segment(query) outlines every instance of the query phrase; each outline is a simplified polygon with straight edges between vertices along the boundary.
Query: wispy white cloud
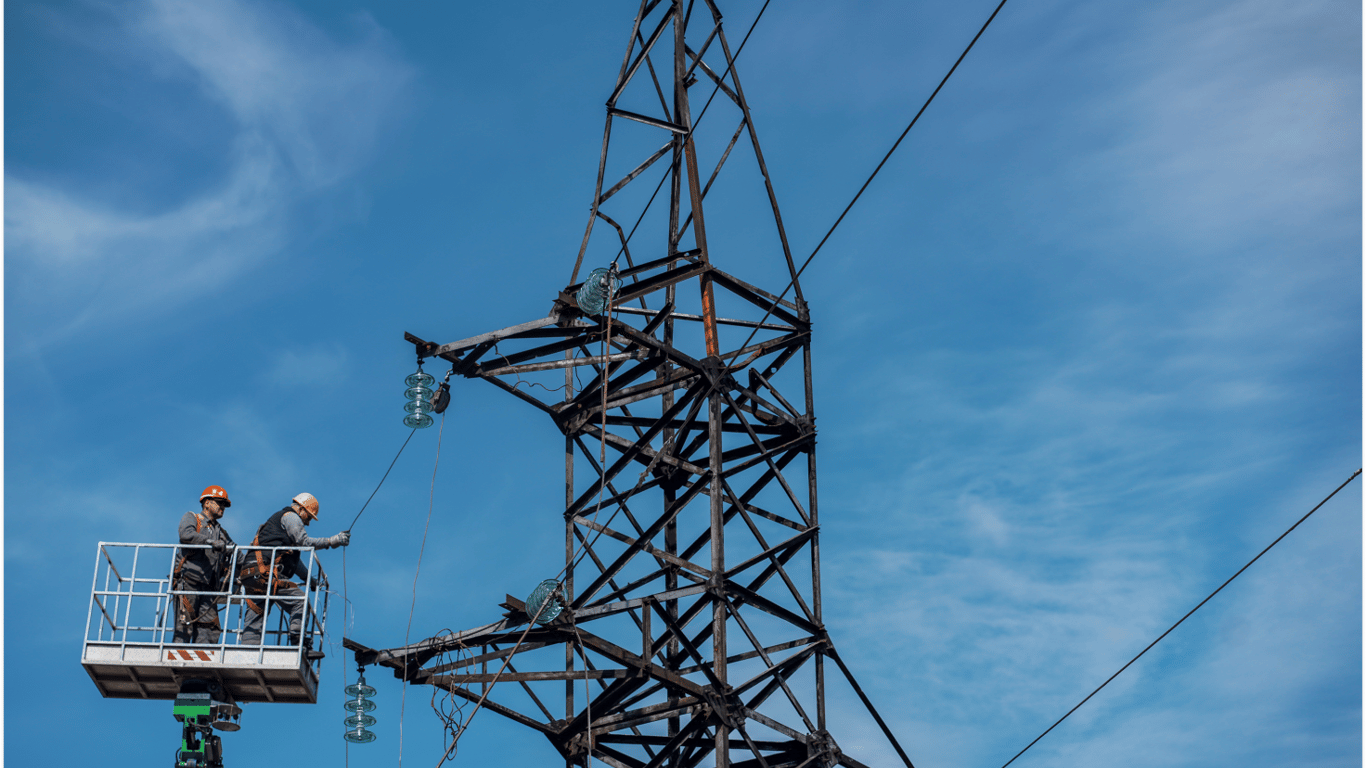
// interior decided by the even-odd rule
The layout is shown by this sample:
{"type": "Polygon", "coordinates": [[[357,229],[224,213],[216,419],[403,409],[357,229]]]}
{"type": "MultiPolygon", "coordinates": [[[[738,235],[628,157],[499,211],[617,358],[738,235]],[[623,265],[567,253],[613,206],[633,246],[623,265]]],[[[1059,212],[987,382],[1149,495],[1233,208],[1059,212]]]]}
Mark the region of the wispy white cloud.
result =
{"type": "MultiPolygon", "coordinates": [[[[1128,235],[1141,241],[1156,238],[1158,259],[1175,243],[1202,251],[1235,243],[1247,249],[1288,231],[1317,237],[1300,226],[1306,218],[1321,219],[1359,214],[1359,163],[1345,166],[1341,158],[1360,154],[1361,99],[1359,73],[1341,66],[1331,55],[1335,41],[1325,36],[1325,29],[1356,29],[1361,21],[1345,5],[1328,2],[1287,3],[1271,0],[1196,8],[1174,3],[1155,7],[1141,22],[1152,34],[1137,36],[1095,61],[1131,83],[1087,104],[1080,125],[1112,127],[1113,133],[1100,151],[1073,154],[1061,170],[1079,188],[1096,192],[1105,206],[1122,199],[1128,235]]],[[[1116,231],[1102,227],[1099,237],[1115,237],[1116,231]]],[[[1315,264],[1299,263],[1319,276],[1315,264]]]]}
{"type": "MultiPolygon", "coordinates": [[[[335,41],[292,10],[276,4],[246,0],[196,2],[150,1],[108,7],[115,24],[106,33],[124,39],[126,46],[99,45],[106,56],[122,56],[163,79],[145,91],[146,100],[173,99],[166,80],[187,79],[204,98],[221,105],[236,134],[227,150],[232,160],[226,176],[203,192],[162,202],[158,212],[132,211],[115,200],[89,198],[81,189],[37,180],[33,175],[11,172],[6,179],[6,243],[12,273],[26,288],[13,297],[44,331],[31,337],[38,344],[88,327],[97,316],[103,323],[176,307],[225,284],[278,253],[294,233],[293,209],[354,174],[371,155],[381,131],[403,102],[403,89],[412,75],[382,31],[363,17],[355,41],[335,41]]],[[[138,197],[166,197],[157,190],[138,190],[138,197]]]]}
{"type": "Polygon", "coordinates": [[[148,43],[185,64],[208,95],[222,102],[245,129],[258,131],[282,149],[294,176],[307,188],[330,184],[354,171],[372,149],[379,131],[397,105],[397,92],[411,75],[400,61],[385,33],[367,17],[358,17],[360,39],[348,45],[336,42],[303,17],[284,6],[246,0],[214,0],[190,3],[179,0],[150,0],[128,18],[129,28],[148,43]]]}
{"type": "Polygon", "coordinates": [[[338,382],[349,374],[351,363],[349,352],[341,345],[333,344],[299,349],[290,349],[279,351],[262,375],[265,382],[278,387],[309,387],[338,382]]]}
{"type": "MultiPolygon", "coordinates": [[[[1319,428],[1331,408],[1306,397],[1353,407],[1360,381],[1333,382],[1305,373],[1325,359],[1356,354],[1359,284],[1359,73],[1309,51],[1331,5],[1258,2],[1219,6],[1153,5],[1150,31],[1103,55],[1109,83],[1128,83],[1075,107],[1086,113],[1076,123],[1100,134],[1056,154],[1057,166],[1035,177],[1023,228],[1086,257],[1073,262],[1083,279],[1050,261],[1021,290],[1063,290],[1066,300],[1020,320],[1033,328],[992,347],[908,339],[899,358],[858,368],[871,386],[853,392],[842,428],[824,433],[823,449],[855,446],[868,465],[823,460],[823,487],[859,488],[850,498],[823,502],[827,620],[835,638],[918,765],[1001,764],[1089,693],[1342,479],[1304,468],[1329,453],[1353,469],[1361,457],[1347,430],[1319,428]],[[1300,472],[1304,481],[1275,498],[1256,499],[1251,489],[1270,472],[1282,477],[1300,472]]],[[[1359,753],[1360,691],[1360,495],[1291,538],[1035,748],[1019,765],[1332,764],[1359,753]]],[[[887,311],[836,319],[853,335],[891,327],[887,311]]],[[[896,760],[885,746],[864,762],[896,760]]]]}

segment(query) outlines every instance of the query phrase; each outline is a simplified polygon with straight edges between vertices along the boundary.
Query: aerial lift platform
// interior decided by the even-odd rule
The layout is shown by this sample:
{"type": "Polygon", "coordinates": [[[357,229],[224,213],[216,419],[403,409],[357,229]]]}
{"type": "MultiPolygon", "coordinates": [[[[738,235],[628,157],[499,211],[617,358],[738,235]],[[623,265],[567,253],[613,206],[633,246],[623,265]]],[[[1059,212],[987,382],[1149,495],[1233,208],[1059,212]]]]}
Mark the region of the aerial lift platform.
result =
{"type": "Polygon", "coordinates": [[[175,768],[222,768],[222,744],[214,731],[235,731],[240,728],[241,702],[316,703],[322,654],[310,655],[309,647],[322,648],[327,608],[327,578],[312,549],[298,549],[309,574],[302,585],[305,603],[300,639],[290,645],[286,610],[270,611],[270,606],[286,599],[271,595],[251,595],[268,612],[259,644],[241,644],[247,597],[233,577],[247,558],[259,555],[273,565],[287,547],[239,547],[232,551],[226,581],[214,592],[189,592],[175,589],[174,564],[188,550],[209,548],[202,545],[99,542],[81,662],[104,698],[172,700],[174,718],[182,724],[182,745],[176,754],[175,768]],[[221,634],[217,643],[176,643],[174,601],[185,595],[210,595],[224,609],[220,616],[221,634]]]}
{"type": "MultiPolygon", "coordinates": [[[[316,703],[321,659],[309,660],[304,641],[289,646],[283,611],[275,610],[259,645],[242,645],[239,641],[243,627],[246,596],[229,584],[217,592],[198,593],[175,591],[172,576],[175,560],[185,551],[208,547],[180,545],[100,542],[98,549],[81,662],[103,697],[175,700],[185,679],[216,680],[224,694],[238,702],[316,703]],[[174,643],[175,623],[173,601],[183,594],[210,594],[225,608],[222,617],[223,632],[217,644],[174,643]]],[[[327,577],[311,548],[299,551],[308,568],[309,578],[301,585],[306,597],[302,635],[315,648],[322,648],[327,607],[327,577]]],[[[229,573],[236,574],[243,559],[259,550],[266,559],[285,549],[238,547],[232,554],[229,573]]],[[[282,602],[278,597],[254,596],[270,603],[282,602]]]]}

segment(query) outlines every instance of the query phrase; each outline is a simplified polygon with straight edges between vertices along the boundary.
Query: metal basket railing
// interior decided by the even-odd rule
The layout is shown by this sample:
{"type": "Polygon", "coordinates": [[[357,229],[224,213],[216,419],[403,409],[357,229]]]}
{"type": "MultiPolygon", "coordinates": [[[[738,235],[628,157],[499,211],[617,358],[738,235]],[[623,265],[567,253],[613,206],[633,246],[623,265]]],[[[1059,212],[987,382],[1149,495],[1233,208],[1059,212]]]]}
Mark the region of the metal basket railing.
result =
{"type": "Polygon", "coordinates": [[[218,592],[175,589],[174,566],[184,551],[211,549],[206,545],[99,542],[85,636],[86,644],[235,649],[300,647],[306,637],[314,648],[322,647],[328,604],[327,578],[313,548],[273,547],[237,547],[229,553],[227,581],[218,592]],[[222,633],[217,644],[176,642],[174,600],[182,596],[212,596],[219,607],[222,633]],[[284,607],[283,603],[300,599],[273,594],[278,571],[274,566],[286,551],[297,551],[308,572],[301,587],[305,604],[300,642],[290,644],[285,610],[271,610],[271,606],[284,607]],[[259,551],[270,572],[266,594],[245,594],[237,576],[245,562],[259,551]],[[246,646],[240,643],[249,597],[267,612],[260,643],[246,646]]]}

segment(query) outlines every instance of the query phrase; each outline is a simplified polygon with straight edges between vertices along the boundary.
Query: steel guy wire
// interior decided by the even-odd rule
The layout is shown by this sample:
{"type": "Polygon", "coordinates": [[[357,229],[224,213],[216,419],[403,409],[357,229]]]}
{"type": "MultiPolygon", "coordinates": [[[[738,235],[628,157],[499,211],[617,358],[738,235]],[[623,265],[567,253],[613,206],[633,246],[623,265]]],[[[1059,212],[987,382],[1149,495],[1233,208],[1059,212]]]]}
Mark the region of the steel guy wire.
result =
{"type": "Polygon", "coordinates": [[[1006,3],[1008,0],[1002,0],[962,53],[885,155],[810,255],[760,321],[739,349],[747,347],[763,324],[782,300],[836,229],[920,118],[937,95],[1006,3]]]}
{"type": "Polygon", "coordinates": [[[1290,533],[1355,479],[1363,473],[1360,467],[1346,480],[1235,573],[1215,590],[1099,686],[1001,767],[1006,768],[1089,700],[1198,610],[1290,533]]]}

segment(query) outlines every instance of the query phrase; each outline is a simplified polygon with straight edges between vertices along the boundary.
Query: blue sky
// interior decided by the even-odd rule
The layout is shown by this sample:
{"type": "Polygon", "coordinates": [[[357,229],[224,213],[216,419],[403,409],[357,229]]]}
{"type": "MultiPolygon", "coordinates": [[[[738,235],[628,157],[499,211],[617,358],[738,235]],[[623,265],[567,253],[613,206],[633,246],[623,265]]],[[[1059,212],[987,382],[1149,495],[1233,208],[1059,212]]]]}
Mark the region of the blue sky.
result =
{"type": "MultiPolygon", "coordinates": [[[[814,318],[827,623],[833,639],[918,766],[1000,766],[1348,476],[1361,463],[1361,6],[1346,1],[1080,2],[1013,0],[809,269],[804,285],[814,318]]],[[[552,4],[533,12],[486,4],[138,0],[6,4],[5,243],[5,756],[16,764],[76,765],[90,754],[68,747],[74,701],[81,743],[120,745],[113,767],[169,759],[180,734],[166,702],[102,701],[78,661],[97,541],[166,541],[205,484],[224,484],[235,501],[224,523],[239,542],[299,490],[321,498],[321,535],[346,527],[403,441],[401,381],[413,368],[404,330],[444,342],[541,315],[570,275],[593,188],[604,112],[635,9],[631,4],[552,4]]],[[[1361,764],[1361,484],[1351,486],[1015,765],[1336,766],[1361,764]]],[[[373,646],[402,645],[412,607],[411,639],[492,621],[505,592],[521,596],[560,568],[560,433],[538,413],[480,382],[460,382],[447,414],[436,475],[437,429],[419,432],[358,526],[346,559],[349,633],[373,646]],[[430,497],[433,508],[420,575],[414,574],[430,497]]],[[[796,253],[807,255],[996,4],[914,4],[775,2],[747,45],[740,70],[796,253]]],[[[332,649],[318,706],[248,705],[242,732],[223,737],[229,761],[343,762],[340,648],[332,649]]],[[[443,749],[429,694],[376,673],[379,742],[349,751],[352,765],[434,764],[443,749]]],[[[524,766],[557,760],[551,747],[485,712],[462,742],[458,760],[524,766]]],[[[873,766],[892,760],[843,690],[832,690],[832,732],[873,766]]],[[[752,263],[739,246],[715,261],[746,280],[781,287],[779,263],[752,263]]],[[[760,3],[723,5],[737,40],[760,3]]],[[[343,563],[335,551],[322,557],[337,582],[343,563]]]]}

